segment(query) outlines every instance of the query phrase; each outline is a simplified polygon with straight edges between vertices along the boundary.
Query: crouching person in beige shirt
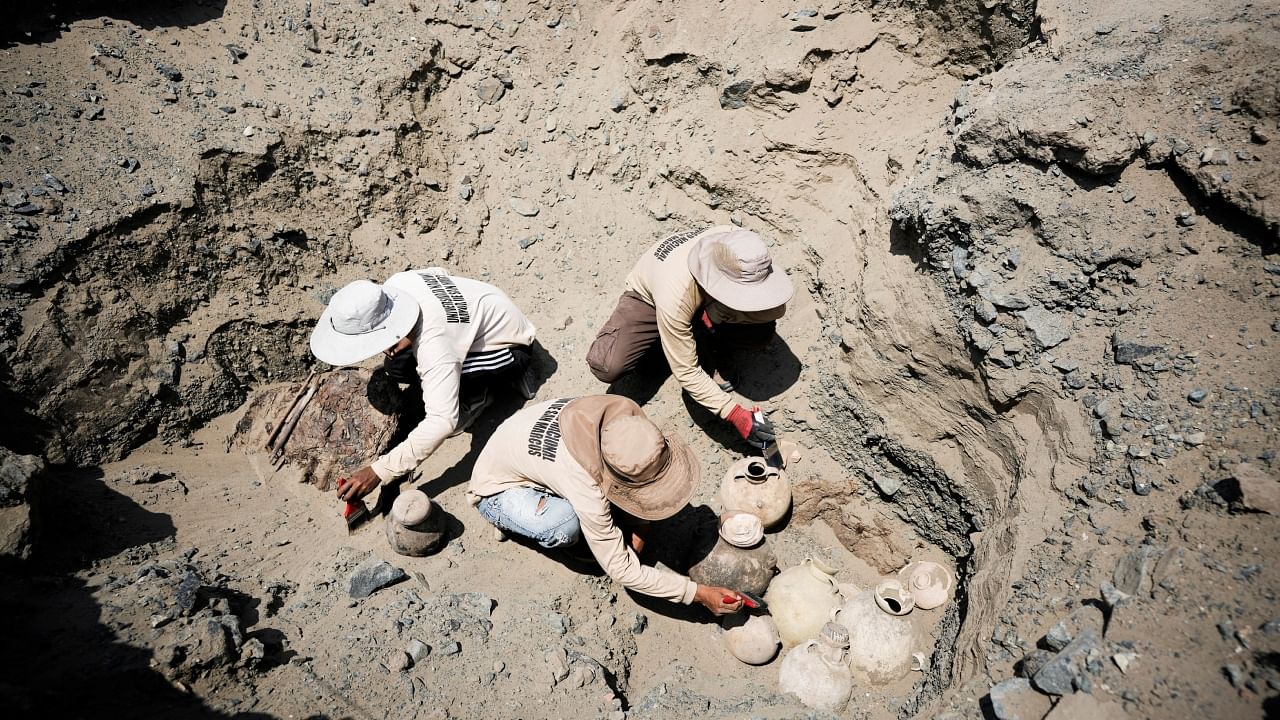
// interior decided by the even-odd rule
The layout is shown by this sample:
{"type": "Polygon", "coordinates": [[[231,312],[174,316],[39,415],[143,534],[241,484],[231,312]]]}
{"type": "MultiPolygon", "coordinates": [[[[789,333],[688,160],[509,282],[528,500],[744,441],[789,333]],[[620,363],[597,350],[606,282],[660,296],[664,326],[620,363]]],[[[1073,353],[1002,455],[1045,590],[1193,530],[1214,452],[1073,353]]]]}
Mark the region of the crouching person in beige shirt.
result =
{"type": "Polygon", "coordinates": [[[687,505],[700,473],[691,449],[677,436],[663,434],[634,401],[621,396],[599,395],[555,400],[530,406],[510,417],[494,433],[477,459],[468,495],[484,517],[501,530],[533,540],[545,548],[565,547],[583,541],[607,575],[625,587],[643,594],[685,604],[697,601],[716,614],[736,613],[744,603],[734,590],[697,584],[686,577],[640,564],[637,552],[642,534],[629,543],[614,517],[618,511],[644,522],[669,518],[687,505]]]}

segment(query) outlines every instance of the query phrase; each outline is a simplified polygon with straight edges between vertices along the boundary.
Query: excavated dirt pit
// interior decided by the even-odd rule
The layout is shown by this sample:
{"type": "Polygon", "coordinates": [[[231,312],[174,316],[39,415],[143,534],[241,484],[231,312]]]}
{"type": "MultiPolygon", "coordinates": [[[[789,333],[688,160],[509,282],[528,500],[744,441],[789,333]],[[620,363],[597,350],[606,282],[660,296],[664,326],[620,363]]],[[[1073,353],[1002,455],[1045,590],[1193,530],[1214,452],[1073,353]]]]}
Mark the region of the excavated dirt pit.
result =
{"type": "MultiPolygon", "coordinates": [[[[257,0],[114,13],[89,3],[26,18],[4,41],[0,173],[8,215],[0,248],[0,347],[7,448],[47,462],[30,534],[15,540],[0,603],[17,622],[0,696],[22,712],[374,717],[791,717],[809,712],[777,689],[777,662],[755,669],[732,660],[705,611],[652,601],[492,534],[462,496],[476,452],[516,402],[499,403],[468,433],[445,443],[412,478],[454,518],[449,546],[429,559],[395,557],[376,526],[347,537],[335,500],[228,442],[247,397],[316,369],[305,340],[325,300],[346,282],[434,264],[503,286],[539,327],[540,400],[602,391],[582,359],[637,255],[663,233],[729,221],[761,232],[798,289],[771,348],[744,363],[738,389],[802,447],[787,528],[771,536],[783,569],[818,555],[840,567],[837,581],[865,588],[914,559],[947,563],[960,578],[953,603],[913,614],[925,668],[885,687],[859,682],[844,717],[991,717],[995,683],[1030,674],[1059,655],[1051,626],[1080,609],[1105,608],[1106,624],[1073,675],[1074,691],[1139,716],[1259,716],[1275,697],[1274,581],[1265,562],[1277,541],[1264,500],[1274,476],[1276,253],[1274,72],[1260,58],[1277,33],[1275,12],[1243,5],[1191,22],[1191,5],[1148,11],[964,2],[941,10],[916,2],[700,8],[675,3],[305,2],[257,0]],[[357,600],[347,580],[371,553],[407,571],[406,581],[357,600]],[[1169,97],[1203,97],[1194,108],[1170,105],[1169,97]],[[1228,582],[1235,602],[1209,601],[1228,582]]],[[[718,478],[747,448],[654,368],[615,387],[693,443],[704,475],[692,508],[666,524],[646,560],[681,569],[694,536],[719,509],[718,478]]],[[[1033,691],[1026,717],[1042,718],[1061,695],[1033,691]]]]}

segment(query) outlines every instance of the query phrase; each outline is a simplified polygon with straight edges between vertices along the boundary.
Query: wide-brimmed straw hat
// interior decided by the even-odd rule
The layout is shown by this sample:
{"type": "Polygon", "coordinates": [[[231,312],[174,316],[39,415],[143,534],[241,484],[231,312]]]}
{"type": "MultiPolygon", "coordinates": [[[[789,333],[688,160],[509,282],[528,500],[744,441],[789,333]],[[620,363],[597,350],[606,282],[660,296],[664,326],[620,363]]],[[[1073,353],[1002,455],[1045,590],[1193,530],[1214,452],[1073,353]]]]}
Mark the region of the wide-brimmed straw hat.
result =
{"type": "Polygon", "coordinates": [[[645,520],[661,520],[672,516],[689,503],[700,474],[699,468],[690,446],[677,436],[664,433],[643,414],[616,416],[601,427],[599,442],[605,471],[602,475],[602,490],[609,501],[632,516],[645,520]]]}
{"type": "Polygon", "coordinates": [[[418,302],[403,290],[365,280],[358,280],[347,285],[334,294],[316,325],[310,338],[310,350],[320,360],[334,366],[345,366],[360,362],[389,348],[409,334],[417,323],[421,310],[418,302]]]}
{"type": "Polygon", "coordinates": [[[688,256],[688,268],[699,285],[716,300],[733,309],[746,312],[762,311],[784,305],[793,295],[793,287],[786,273],[774,266],[763,239],[752,231],[736,228],[720,232],[711,232],[700,239],[688,256]]]}

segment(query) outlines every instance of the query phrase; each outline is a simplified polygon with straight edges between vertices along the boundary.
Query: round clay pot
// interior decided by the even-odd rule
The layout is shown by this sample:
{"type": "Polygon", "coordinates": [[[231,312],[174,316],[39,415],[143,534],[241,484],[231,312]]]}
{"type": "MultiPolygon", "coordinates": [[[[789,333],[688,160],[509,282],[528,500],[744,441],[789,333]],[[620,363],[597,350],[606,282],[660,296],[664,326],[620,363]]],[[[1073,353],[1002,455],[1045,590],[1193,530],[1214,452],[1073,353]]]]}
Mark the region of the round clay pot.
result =
{"type": "Polygon", "coordinates": [[[845,660],[845,654],[849,644],[849,633],[844,627],[834,623],[825,623],[817,637],[802,644],[791,651],[784,657],[779,670],[779,687],[782,692],[794,694],[805,705],[811,708],[838,712],[848,703],[852,690],[852,677],[845,660]]]}
{"type": "Polygon", "coordinates": [[[790,483],[785,472],[767,465],[762,458],[746,457],[731,466],[722,480],[720,494],[724,512],[748,512],[758,517],[766,529],[773,527],[785,516],[790,507],[792,498],[790,483]]]}
{"type": "Polygon", "coordinates": [[[913,625],[908,618],[887,613],[878,606],[875,591],[869,590],[857,594],[831,613],[831,619],[845,627],[850,632],[849,664],[857,676],[864,677],[872,684],[881,685],[896,681],[910,672],[915,641],[913,625]]]}
{"type": "Polygon", "coordinates": [[[954,580],[950,572],[942,565],[929,561],[911,562],[899,572],[898,577],[914,598],[916,607],[926,610],[937,608],[948,601],[954,580]]]}
{"type": "Polygon", "coordinates": [[[731,513],[722,518],[717,539],[711,550],[689,569],[689,577],[699,584],[722,587],[758,594],[764,593],[776,571],[776,557],[768,541],[764,538],[761,524],[758,518],[748,513],[731,513]]]}
{"type": "Polygon", "coordinates": [[[760,665],[767,664],[776,656],[780,646],[780,642],[776,628],[771,617],[767,615],[752,615],[744,613],[738,613],[724,617],[721,621],[723,641],[732,655],[739,660],[750,665],[760,665]]]}
{"type": "Polygon", "coordinates": [[[785,646],[793,647],[815,637],[829,617],[833,609],[839,606],[841,600],[834,582],[834,571],[820,561],[811,558],[806,560],[800,565],[787,569],[774,578],[770,584],[765,598],[781,639],[785,646]]]}
{"type": "Polygon", "coordinates": [[[908,614],[915,606],[915,599],[900,580],[896,578],[883,578],[877,585],[874,591],[876,605],[882,610],[890,615],[899,616],[908,614]]]}
{"type": "Polygon", "coordinates": [[[401,492],[394,502],[385,522],[384,527],[389,544],[398,554],[418,557],[425,556],[439,549],[445,537],[443,514],[424,492],[415,489],[401,492]]]}

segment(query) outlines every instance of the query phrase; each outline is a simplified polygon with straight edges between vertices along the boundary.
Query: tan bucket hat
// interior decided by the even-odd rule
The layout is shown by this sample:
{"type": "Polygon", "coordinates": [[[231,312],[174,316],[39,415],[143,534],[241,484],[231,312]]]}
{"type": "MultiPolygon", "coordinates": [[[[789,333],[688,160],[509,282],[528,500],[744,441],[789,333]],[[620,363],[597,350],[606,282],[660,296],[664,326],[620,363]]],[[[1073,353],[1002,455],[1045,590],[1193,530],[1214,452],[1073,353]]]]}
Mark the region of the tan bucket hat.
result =
{"type": "Polygon", "coordinates": [[[675,514],[689,503],[700,476],[700,467],[687,443],[677,436],[662,432],[632,400],[621,396],[603,395],[576,399],[566,406],[561,416],[564,442],[572,455],[597,481],[606,498],[626,513],[643,520],[663,520],[675,514]]]}
{"type": "Polygon", "coordinates": [[[785,305],[793,295],[794,289],[786,273],[775,268],[763,239],[754,232],[739,227],[719,232],[708,232],[688,255],[688,268],[699,285],[716,300],[732,309],[747,312],[763,311],[785,305]]]}
{"type": "Polygon", "coordinates": [[[310,348],[315,357],[328,364],[340,367],[360,362],[387,349],[409,334],[417,323],[421,310],[417,301],[403,290],[365,280],[358,280],[347,285],[334,294],[313,330],[310,339],[310,348]]]}

